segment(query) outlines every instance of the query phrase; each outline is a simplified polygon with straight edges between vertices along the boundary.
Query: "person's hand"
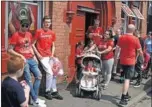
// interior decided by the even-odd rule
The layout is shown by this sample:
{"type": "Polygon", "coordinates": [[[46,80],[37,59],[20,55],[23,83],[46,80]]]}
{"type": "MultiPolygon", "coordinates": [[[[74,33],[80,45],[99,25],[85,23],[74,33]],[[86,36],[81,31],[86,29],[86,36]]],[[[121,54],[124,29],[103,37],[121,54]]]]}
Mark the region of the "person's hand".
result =
{"type": "Polygon", "coordinates": [[[38,56],[39,60],[43,59],[43,57],[39,54],[38,56]]]}
{"type": "Polygon", "coordinates": [[[26,58],[25,57],[21,55],[20,57],[25,61],[23,62],[26,62],[26,58]]]}
{"type": "Polygon", "coordinates": [[[28,94],[29,94],[30,90],[30,88],[28,84],[27,84],[25,80],[21,81],[20,84],[21,84],[23,88],[25,93],[28,94]]]}

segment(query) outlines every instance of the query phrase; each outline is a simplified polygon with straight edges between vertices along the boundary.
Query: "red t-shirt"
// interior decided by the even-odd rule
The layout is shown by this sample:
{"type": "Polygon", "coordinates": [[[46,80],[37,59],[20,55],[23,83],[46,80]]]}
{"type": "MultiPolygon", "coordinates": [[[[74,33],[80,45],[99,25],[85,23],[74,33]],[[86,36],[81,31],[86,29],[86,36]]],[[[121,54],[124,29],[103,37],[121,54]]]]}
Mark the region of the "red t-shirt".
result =
{"type": "Polygon", "coordinates": [[[19,33],[21,32],[17,32],[15,33],[14,33],[10,39],[10,44],[15,45],[15,49],[14,50],[19,53],[23,55],[26,59],[32,58],[33,57],[32,48],[32,36],[30,32],[26,32],[25,34],[19,33]]]}
{"type": "Polygon", "coordinates": [[[37,40],[36,46],[38,51],[43,57],[47,57],[52,55],[51,49],[52,45],[52,43],[56,40],[56,36],[54,32],[51,30],[46,31],[46,33],[43,29],[39,29],[38,31],[37,29],[34,39],[37,40]]]}
{"type": "MultiPolygon", "coordinates": [[[[76,49],[76,56],[79,55],[81,55],[83,52],[83,47],[82,46],[78,46],[76,49]]],[[[82,57],[77,57],[77,64],[81,64],[82,57]]]]}
{"type": "Polygon", "coordinates": [[[85,66],[85,70],[87,71],[91,71],[95,72],[97,70],[93,67],[85,66]]]}
{"type": "Polygon", "coordinates": [[[141,48],[141,46],[138,38],[132,35],[124,34],[126,35],[123,35],[119,38],[118,43],[117,45],[121,48],[120,57],[120,64],[127,65],[135,65],[136,54],[136,50],[141,48]]]}
{"type": "MultiPolygon", "coordinates": [[[[97,46],[99,50],[99,51],[103,51],[109,47],[110,45],[113,49],[114,45],[114,44],[113,40],[104,41],[103,39],[100,39],[99,45],[98,43],[97,46]]],[[[107,60],[113,58],[114,56],[113,50],[111,48],[111,51],[107,53],[103,54],[101,54],[101,59],[103,60],[107,60]]]]}
{"type": "MultiPolygon", "coordinates": [[[[90,33],[98,33],[100,35],[103,33],[103,29],[101,27],[95,28],[93,27],[95,26],[89,26],[88,31],[90,33]]],[[[101,38],[100,36],[99,36],[93,35],[92,39],[96,45],[97,44],[98,44],[101,38]]]]}

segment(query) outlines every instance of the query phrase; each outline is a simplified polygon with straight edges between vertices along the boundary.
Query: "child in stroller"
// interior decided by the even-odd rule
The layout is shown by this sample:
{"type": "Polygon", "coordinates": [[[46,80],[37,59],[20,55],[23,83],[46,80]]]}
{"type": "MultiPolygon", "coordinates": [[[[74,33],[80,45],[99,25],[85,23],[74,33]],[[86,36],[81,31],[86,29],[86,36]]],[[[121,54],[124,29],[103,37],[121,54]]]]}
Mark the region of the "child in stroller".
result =
{"type": "Polygon", "coordinates": [[[96,55],[92,53],[86,53],[82,59],[81,63],[82,69],[82,76],[80,80],[79,84],[77,84],[76,90],[76,94],[75,92],[76,96],[78,96],[83,97],[84,95],[84,93],[91,93],[88,95],[92,95],[92,97],[98,100],[100,100],[102,92],[101,94],[101,87],[99,86],[100,76],[98,75],[101,69],[101,64],[100,57],[99,57],[96,55]]]}
{"type": "Polygon", "coordinates": [[[96,79],[95,79],[94,75],[98,75],[96,71],[96,69],[97,68],[93,67],[93,62],[91,61],[89,61],[87,66],[85,66],[85,68],[83,72],[84,77],[85,81],[86,88],[87,87],[94,87],[96,83],[96,79]],[[88,81],[91,80],[91,82],[88,81]],[[90,83],[92,84],[87,84],[90,83]]]}

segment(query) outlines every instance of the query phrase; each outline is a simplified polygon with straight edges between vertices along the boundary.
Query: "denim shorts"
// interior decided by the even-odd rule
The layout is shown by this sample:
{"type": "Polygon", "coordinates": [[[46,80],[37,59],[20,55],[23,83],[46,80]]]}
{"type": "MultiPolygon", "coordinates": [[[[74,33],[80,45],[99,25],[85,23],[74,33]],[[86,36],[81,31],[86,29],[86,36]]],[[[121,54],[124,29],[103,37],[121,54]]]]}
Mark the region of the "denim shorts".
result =
{"type": "Polygon", "coordinates": [[[135,66],[133,65],[121,65],[122,68],[124,73],[125,79],[132,79],[134,77],[135,69],[134,71],[135,66]]]}

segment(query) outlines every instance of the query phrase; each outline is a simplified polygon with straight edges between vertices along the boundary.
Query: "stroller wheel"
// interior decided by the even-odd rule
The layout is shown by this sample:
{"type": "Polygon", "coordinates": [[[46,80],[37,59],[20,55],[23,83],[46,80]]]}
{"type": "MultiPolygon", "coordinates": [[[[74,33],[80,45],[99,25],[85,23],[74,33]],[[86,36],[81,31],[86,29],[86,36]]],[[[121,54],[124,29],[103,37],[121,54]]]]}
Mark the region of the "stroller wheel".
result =
{"type": "Polygon", "coordinates": [[[97,97],[97,95],[96,90],[94,93],[93,91],[92,98],[96,99],[97,97]]]}
{"type": "Polygon", "coordinates": [[[78,87],[76,87],[75,94],[76,97],[79,97],[80,96],[80,92],[78,91],[80,91],[78,87]]]}
{"type": "Polygon", "coordinates": [[[102,92],[100,91],[98,91],[96,98],[98,100],[100,100],[102,96],[102,92]]]}
{"type": "Polygon", "coordinates": [[[82,90],[80,90],[80,97],[83,97],[84,95],[84,94],[82,90]]]}

